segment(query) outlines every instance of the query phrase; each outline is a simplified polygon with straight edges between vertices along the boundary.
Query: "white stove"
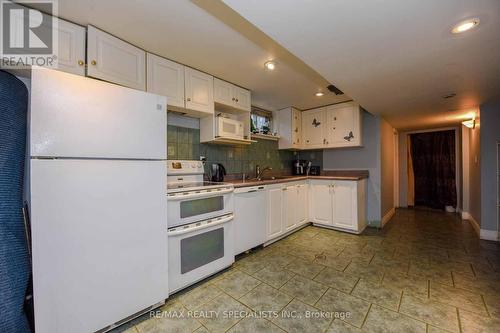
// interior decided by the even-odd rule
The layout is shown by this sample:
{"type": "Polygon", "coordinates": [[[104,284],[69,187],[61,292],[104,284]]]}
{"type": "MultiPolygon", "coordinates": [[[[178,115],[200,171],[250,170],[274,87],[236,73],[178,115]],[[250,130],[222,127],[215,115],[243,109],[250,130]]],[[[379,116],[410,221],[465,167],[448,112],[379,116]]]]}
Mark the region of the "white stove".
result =
{"type": "Polygon", "coordinates": [[[204,180],[204,170],[202,161],[169,160],[167,168],[168,237],[169,245],[169,292],[172,293],[197,282],[231,265],[234,261],[232,220],[234,208],[233,195],[234,188],[232,184],[208,182],[204,180]]]}

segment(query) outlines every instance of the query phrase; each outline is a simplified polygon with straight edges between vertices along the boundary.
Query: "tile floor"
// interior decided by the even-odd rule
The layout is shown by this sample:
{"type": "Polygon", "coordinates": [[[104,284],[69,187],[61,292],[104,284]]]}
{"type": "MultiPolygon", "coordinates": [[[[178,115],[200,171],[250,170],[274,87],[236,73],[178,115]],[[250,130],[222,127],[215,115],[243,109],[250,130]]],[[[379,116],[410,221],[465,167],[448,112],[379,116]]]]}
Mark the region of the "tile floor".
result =
{"type": "Polygon", "coordinates": [[[394,218],[382,231],[371,229],[358,236],[310,226],[299,231],[278,242],[238,259],[231,268],[186,290],[172,296],[156,318],[146,315],[116,330],[131,333],[164,332],[432,332],[500,332],[500,246],[493,242],[479,241],[469,223],[449,214],[420,210],[398,210],[394,218]]]}

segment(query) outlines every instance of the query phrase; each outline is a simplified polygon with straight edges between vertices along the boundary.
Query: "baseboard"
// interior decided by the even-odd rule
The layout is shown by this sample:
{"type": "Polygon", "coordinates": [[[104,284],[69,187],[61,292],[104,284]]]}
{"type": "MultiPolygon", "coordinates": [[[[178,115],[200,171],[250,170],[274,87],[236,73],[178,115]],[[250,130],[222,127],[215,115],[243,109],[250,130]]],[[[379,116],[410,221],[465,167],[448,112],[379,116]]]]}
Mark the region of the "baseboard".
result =
{"type": "Polygon", "coordinates": [[[462,211],[461,216],[462,219],[465,220],[469,221],[472,226],[476,232],[477,235],[482,239],[481,235],[481,231],[479,223],[477,222],[469,212],[462,211]]]}
{"type": "Polygon", "coordinates": [[[394,207],[390,209],[390,211],[385,214],[382,219],[381,224],[382,229],[388,221],[394,216],[395,212],[395,208],[394,207]]]}
{"type": "Polygon", "coordinates": [[[490,230],[480,229],[480,239],[494,241],[499,241],[498,234],[498,232],[494,230],[490,230]]]}
{"type": "Polygon", "coordinates": [[[462,211],[461,214],[461,218],[464,220],[471,220],[472,218],[472,217],[469,212],[462,211]]]}

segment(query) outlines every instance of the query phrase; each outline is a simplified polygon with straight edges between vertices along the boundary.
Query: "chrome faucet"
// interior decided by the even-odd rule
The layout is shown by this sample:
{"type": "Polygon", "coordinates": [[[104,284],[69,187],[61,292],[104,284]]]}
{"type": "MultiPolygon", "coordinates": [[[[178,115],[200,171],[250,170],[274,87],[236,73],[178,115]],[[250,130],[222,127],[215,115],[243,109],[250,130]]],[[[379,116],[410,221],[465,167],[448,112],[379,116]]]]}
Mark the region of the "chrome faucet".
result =
{"type": "Polygon", "coordinates": [[[256,179],[260,181],[261,179],[262,181],[262,176],[264,172],[268,170],[272,170],[272,168],[270,167],[265,167],[265,168],[261,170],[260,166],[258,165],[256,165],[256,179]]]}

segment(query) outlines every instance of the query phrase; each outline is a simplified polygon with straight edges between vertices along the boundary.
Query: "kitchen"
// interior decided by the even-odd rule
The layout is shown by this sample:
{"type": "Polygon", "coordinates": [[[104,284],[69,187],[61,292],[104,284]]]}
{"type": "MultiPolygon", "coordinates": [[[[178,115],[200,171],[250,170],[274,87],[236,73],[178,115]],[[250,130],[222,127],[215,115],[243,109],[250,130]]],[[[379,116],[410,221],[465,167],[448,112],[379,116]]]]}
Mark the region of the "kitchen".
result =
{"type": "MultiPolygon", "coordinates": [[[[498,300],[487,293],[499,291],[487,281],[497,275],[496,245],[481,243],[467,220],[435,212],[398,209],[400,154],[398,131],[384,114],[375,113],[323,77],[303,61],[261,31],[260,17],[237,1],[218,1],[211,4],[198,0],[174,3],[119,4],[142,23],[147,16],[157,17],[143,31],[155,31],[151,26],[194,28],[180,18],[197,17],[196,27],[208,29],[198,37],[187,31],[184,36],[200,45],[199,37],[212,31],[228,38],[210,38],[212,58],[196,53],[194,47],[164,48],[154,43],[158,37],[128,33],[122,18],[107,19],[113,4],[58,1],[58,10],[51,13],[37,3],[14,4],[15,11],[40,13],[43,28],[57,36],[57,68],[23,67],[2,63],[0,74],[4,119],[19,119],[13,123],[5,121],[0,133],[8,134],[18,163],[9,158],[6,193],[17,193],[12,208],[19,247],[10,274],[3,275],[18,291],[1,303],[13,311],[1,321],[0,331],[60,332],[249,331],[427,331],[435,329],[454,331],[486,331],[497,323],[498,300]],[[161,21],[161,10],[178,11],[179,17],[161,21]],[[481,257],[470,254],[479,245],[489,251],[481,257]],[[226,54],[228,39],[238,57],[226,54]],[[247,69],[230,70],[238,61],[247,69]],[[448,229],[430,222],[440,220],[448,229]]],[[[186,43],[181,34],[173,37],[178,45],[186,43]]],[[[11,38],[23,36],[22,30],[12,30],[11,38]]],[[[455,120],[442,126],[461,126],[461,121],[455,120]]]]}

